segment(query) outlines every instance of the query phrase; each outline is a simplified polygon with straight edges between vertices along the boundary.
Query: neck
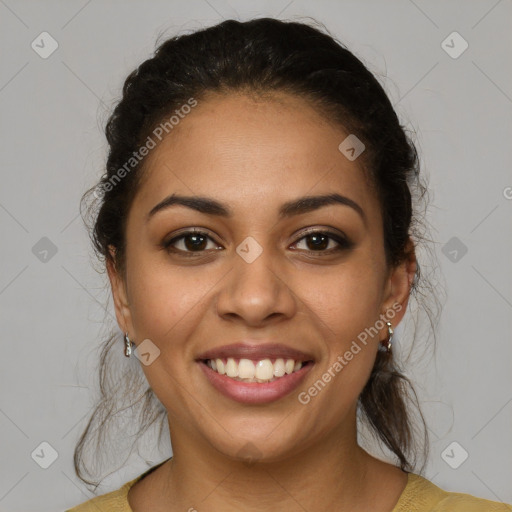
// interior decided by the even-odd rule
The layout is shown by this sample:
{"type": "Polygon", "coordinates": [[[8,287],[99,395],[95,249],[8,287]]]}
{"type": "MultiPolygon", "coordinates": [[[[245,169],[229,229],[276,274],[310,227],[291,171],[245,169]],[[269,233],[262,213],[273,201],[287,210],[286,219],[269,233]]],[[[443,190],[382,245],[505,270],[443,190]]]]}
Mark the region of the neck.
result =
{"type": "Polygon", "coordinates": [[[192,438],[191,434],[170,421],[170,429],[173,448],[173,458],[167,465],[167,471],[164,477],[165,482],[161,496],[166,498],[166,510],[204,510],[228,512],[243,510],[249,512],[276,510],[364,510],[374,499],[370,494],[375,485],[375,459],[358,445],[355,415],[355,409],[352,420],[347,426],[337,429],[309,446],[271,462],[243,462],[224,456],[201,438],[192,438]]]}

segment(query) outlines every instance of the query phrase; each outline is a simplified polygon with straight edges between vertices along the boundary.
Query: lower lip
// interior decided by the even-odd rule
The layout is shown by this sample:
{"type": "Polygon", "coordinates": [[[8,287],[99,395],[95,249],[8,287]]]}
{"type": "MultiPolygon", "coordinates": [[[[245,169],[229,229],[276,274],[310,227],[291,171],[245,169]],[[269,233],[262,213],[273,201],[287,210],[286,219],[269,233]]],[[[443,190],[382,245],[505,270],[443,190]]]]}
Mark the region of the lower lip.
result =
{"type": "Polygon", "coordinates": [[[312,367],[313,363],[309,362],[299,370],[290,374],[287,374],[271,382],[265,383],[254,383],[238,381],[226,376],[218,373],[212,369],[203,361],[198,361],[199,366],[213,386],[224,395],[238,402],[249,404],[259,404],[272,402],[281,399],[293,391],[300,384],[312,367]]]}

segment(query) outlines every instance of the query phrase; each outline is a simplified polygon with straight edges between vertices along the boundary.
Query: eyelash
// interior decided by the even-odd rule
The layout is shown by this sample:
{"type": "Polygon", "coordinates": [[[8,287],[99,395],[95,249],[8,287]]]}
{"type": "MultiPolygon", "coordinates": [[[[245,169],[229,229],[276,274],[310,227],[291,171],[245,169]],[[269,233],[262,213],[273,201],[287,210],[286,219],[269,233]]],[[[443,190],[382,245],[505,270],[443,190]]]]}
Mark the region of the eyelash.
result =
{"type": "MultiPolygon", "coordinates": [[[[305,252],[311,254],[325,254],[329,255],[333,253],[351,249],[354,244],[347,239],[333,232],[322,230],[310,230],[305,233],[296,241],[294,245],[311,235],[323,235],[338,243],[337,247],[326,250],[302,250],[305,252]]],[[[178,236],[166,241],[161,244],[162,248],[166,250],[170,253],[180,254],[186,257],[196,257],[206,252],[206,250],[196,251],[184,251],[180,249],[173,248],[172,245],[178,241],[192,235],[198,235],[209,239],[214,242],[214,241],[206,232],[198,230],[191,230],[182,233],[178,236]]]]}

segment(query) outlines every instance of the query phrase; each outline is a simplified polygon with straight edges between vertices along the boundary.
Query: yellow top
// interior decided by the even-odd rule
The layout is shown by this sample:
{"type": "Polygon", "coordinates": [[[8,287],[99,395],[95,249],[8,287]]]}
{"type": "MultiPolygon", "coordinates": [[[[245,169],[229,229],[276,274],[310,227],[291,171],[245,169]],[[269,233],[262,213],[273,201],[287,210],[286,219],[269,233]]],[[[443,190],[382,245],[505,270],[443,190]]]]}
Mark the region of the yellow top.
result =
{"type": "MultiPolygon", "coordinates": [[[[408,479],[407,484],[392,512],[512,512],[512,505],[483,499],[466,494],[445,491],[421,476],[413,473],[408,473],[408,479]]],[[[84,503],[64,512],[133,512],[129,505],[127,497],[129,489],[136,483],[165,462],[164,461],[125,484],[117,490],[91,499],[84,503]]]]}

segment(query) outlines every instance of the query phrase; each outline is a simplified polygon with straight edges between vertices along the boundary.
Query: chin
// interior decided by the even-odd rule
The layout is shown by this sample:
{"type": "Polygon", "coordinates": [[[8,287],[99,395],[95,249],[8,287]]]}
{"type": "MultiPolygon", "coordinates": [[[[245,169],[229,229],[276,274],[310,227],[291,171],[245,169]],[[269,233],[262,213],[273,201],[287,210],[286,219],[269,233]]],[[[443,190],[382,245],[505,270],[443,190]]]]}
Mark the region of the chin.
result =
{"type": "Polygon", "coordinates": [[[212,446],[219,452],[227,458],[250,465],[260,463],[273,463],[283,461],[297,453],[297,448],[296,443],[291,443],[289,438],[283,440],[280,435],[273,438],[266,432],[260,432],[258,436],[256,433],[244,435],[239,432],[237,436],[223,438],[222,440],[211,440],[212,446]]]}

